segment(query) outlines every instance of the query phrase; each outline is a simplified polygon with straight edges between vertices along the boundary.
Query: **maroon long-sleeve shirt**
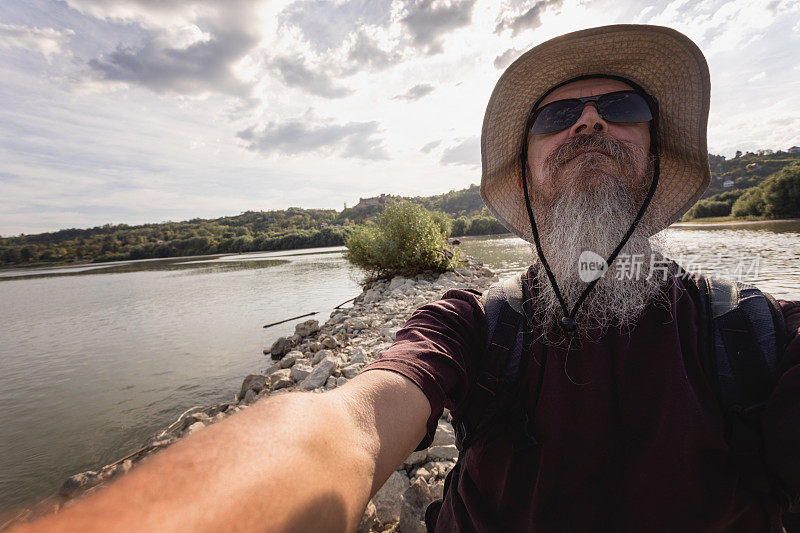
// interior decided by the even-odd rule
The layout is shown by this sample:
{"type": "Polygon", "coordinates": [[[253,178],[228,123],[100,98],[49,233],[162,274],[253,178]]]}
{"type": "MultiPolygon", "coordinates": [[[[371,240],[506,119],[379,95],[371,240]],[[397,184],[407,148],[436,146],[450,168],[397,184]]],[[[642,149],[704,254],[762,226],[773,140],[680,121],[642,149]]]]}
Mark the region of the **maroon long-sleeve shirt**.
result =
{"type": "MultiPolygon", "coordinates": [[[[541,389],[537,391],[541,366],[529,363],[524,378],[531,385],[523,401],[533,414],[534,432],[541,445],[515,452],[510,435],[474,443],[457,464],[437,522],[437,532],[492,531],[768,531],[777,529],[775,513],[742,485],[725,443],[722,412],[700,364],[699,296],[693,283],[676,277],[666,288],[670,306],[650,305],[630,331],[610,330],[597,342],[584,342],[568,350],[536,342],[529,356],[540,362],[547,357],[541,389]]],[[[396,342],[366,369],[383,369],[400,373],[415,383],[428,398],[432,410],[424,445],[430,442],[443,407],[456,411],[465,397],[486,345],[486,320],[480,298],[466,291],[450,290],[438,301],[419,308],[396,335],[396,342]]],[[[790,340],[780,364],[780,378],[764,414],[765,457],[771,467],[789,486],[800,486],[800,302],[780,302],[790,340]]]]}

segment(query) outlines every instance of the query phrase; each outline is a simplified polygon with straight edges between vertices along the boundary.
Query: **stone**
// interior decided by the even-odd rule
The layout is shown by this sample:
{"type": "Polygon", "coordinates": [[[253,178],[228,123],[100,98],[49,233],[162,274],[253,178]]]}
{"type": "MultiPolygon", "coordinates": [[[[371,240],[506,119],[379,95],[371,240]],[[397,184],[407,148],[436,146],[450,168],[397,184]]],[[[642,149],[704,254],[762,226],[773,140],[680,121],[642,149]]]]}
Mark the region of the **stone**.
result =
{"type": "Polygon", "coordinates": [[[350,356],[350,360],[351,364],[360,363],[364,363],[366,359],[366,354],[363,349],[359,347],[355,347],[352,351],[350,356]]]}
{"type": "Polygon", "coordinates": [[[344,367],[341,371],[342,375],[347,379],[351,379],[358,375],[362,367],[362,363],[355,363],[344,367]]]}
{"type": "Polygon", "coordinates": [[[295,333],[301,337],[306,337],[320,330],[319,321],[311,319],[303,322],[295,326],[295,333]]]}
{"type": "Polygon", "coordinates": [[[323,385],[331,374],[336,366],[336,359],[331,356],[326,357],[315,366],[309,375],[298,384],[301,389],[308,390],[314,389],[323,385]]]}
{"type": "Polygon", "coordinates": [[[409,487],[411,483],[403,470],[394,472],[375,495],[372,499],[376,509],[376,516],[379,522],[384,525],[391,524],[399,519],[402,505],[402,496],[409,487]]]}
{"type": "Polygon", "coordinates": [[[309,350],[312,352],[317,352],[325,348],[323,344],[317,341],[314,341],[309,344],[309,350]]]}
{"type": "Polygon", "coordinates": [[[352,317],[345,320],[344,324],[346,328],[351,329],[355,331],[366,329],[367,325],[365,321],[359,318],[352,317]]]}
{"type": "Polygon", "coordinates": [[[339,344],[339,345],[343,346],[347,344],[347,341],[349,337],[347,333],[343,331],[340,331],[333,336],[339,344]]]}
{"type": "Polygon", "coordinates": [[[290,375],[291,379],[296,382],[299,382],[303,380],[313,371],[313,367],[305,361],[301,362],[297,362],[292,368],[291,366],[290,375]]]}
{"type": "Polygon", "coordinates": [[[334,349],[339,346],[338,340],[329,335],[321,335],[318,342],[321,342],[325,348],[330,349],[334,349]]]}
{"type": "Polygon", "coordinates": [[[427,458],[427,451],[423,450],[412,452],[408,458],[402,464],[407,467],[412,467],[426,462],[427,458]]]}
{"type": "Polygon", "coordinates": [[[333,354],[329,349],[323,349],[316,352],[311,362],[312,366],[316,365],[324,359],[324,358],[332,356],[333,354]]]}
{"type": "Polygon", "coordinates": [[[100,475],[94,471],[87,471],[82,473],[76,474],[65,480],[59,489],[58,494],[66,498],[73,498],[76,494],[96,485],[101,481],[100,475]]]}
{"type": "Polygon", "coordinates": [[[402,497],[400,520],[398,530],[404,533],[427,533],[427,529],[424,522],[425,512],[428,506],[433,500],[431,492],[426,481],[417,478],[404,493],[402,497]]]}
{"type": "Polygon", "coordinates": [[[303,357],[303,353],[297,350],[293,350],[289,352],[279,361],[279,365],[281,369],[285,369],[291,367],[299,359],[303,357]]]}
{"type": "Polygon", "coordinates": [[[413,471],[413,472],[411,476],[412,479],[417,478],[421,478],[427,480],[431,475],[431,474],[428,470],[423,467],[420,467],[413,471]]]}
{"type": "Polygon", "coordinates": [[[428,486],[431,493],[432,500],[442,499],[444,491],[444,480],[438,480],[438,481],[428,486]]]}
{"type": "Polygon", "coordinates": [[[244,379],[238,396],[240,399],[244,397],[248,390],[254,390],[254,394],[259,392],[266,387],[266,376],[259,374],[251,374],[244,379]]]}
{"type": "Polygon", "coordinates": [[[210,423],[211,417],[207,414],[201,411],[191,414],[184,418],[183,425],[184,429],[188,427],[196,422],[210,423]]]}
{"type": "Polygon", "coordinates": [[[283,355],[289,351],[292,346],[291,342],[288,338],[284,337],[279,337],[273,344],[270,349],[269,352],[273,359],[280,359],[283,355]]]}
{"type": "Polygon", "coordinates": [[[405,277],[399,276],[395,276],[390,282],[387,291],[391,292],[404,285],[408,281],[405,277]]]}
{"type": "MultiPolygon", "coordinates": [[[[191,434],[204,428],[205,424],[202,422],[196,422],[189,426],[185,431],[184,436],[191,435],[191,434]]],[[[252,392],[252,390],[248,390],[248,394],[252,394],[253,399],[255,397],[255,393],[252,392]]],[[[248,396],[246,393],[245,398],[246,402],[248,396]]]]}
{"type": "Polygon", "coordinates": [[[269,389],[273,391],[290,386],[294,383],[291,378],[291,368],[285,368],[275,372],[270,376],[269,385],[269,389]]]}
{"type": "Polygon", "coordinates": [[[451,424],[440,418],[432,444],[432,446],[453,445],[455,444],[455,435],[454,430],[451,424]]]}
{"type": "Polygon", "coordinates": [[[376,509],[375,505],[370,501],[367,506],[360,522],[356,529],[356,533],[370,533],[378,528],[376,509]]]}
{"type": "Polygon", "coordinates": [[[441,446],[434,446],[430,447],[428,451],[428,455],[431,459],[444,460],[450,460],[455,461],[458,457],[458,452],[457,448],[453,445],[443,445],[441,446]]]}
{"type": "Polygon", "coordinates": [[[336,379],[333,375],[327,378],[327,379],[324,386],[326,390],[330,390],[336,387],[336,379]]]}
{"type": "Polygon", "coordinates": [[[347,383],[348,379],[344,377],[340,376],[341,377],[337,377],[336,380],[335,386],[338,387],[339,387],[347,383]]]}

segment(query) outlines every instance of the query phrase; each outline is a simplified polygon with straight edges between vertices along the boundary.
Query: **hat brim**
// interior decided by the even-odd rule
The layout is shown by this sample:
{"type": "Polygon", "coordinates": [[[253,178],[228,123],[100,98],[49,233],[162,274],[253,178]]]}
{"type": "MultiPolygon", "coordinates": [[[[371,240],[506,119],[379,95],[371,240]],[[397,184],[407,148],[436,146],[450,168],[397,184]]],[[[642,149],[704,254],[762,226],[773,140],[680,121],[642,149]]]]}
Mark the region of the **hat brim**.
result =
{"type": "MultiPolygon", "coordinates": [[[[658,186],[652,202],[667,215],[666,226],[678,220],[700,197],[710,182],[706,137],[710,95],[710,77],[704,55],[689,38],[670,28],[646,25],[613,25],[574,32],[552,39],[529,50],[508,67],[495,86],[485,113],[481,141],[482,166],[481,197],[489,209],[506,228],[529,242],[533,240],[520,181],[521,163],[520,157],[527,117],[536,101],[546,92],[558,84],[577,77],[594,75],[619,76],[635,82],[659,102],[658,134],[661,172],[658,186]]],[[[531,201],[535,201],[536,191],[532,191],[531,201]]]]}

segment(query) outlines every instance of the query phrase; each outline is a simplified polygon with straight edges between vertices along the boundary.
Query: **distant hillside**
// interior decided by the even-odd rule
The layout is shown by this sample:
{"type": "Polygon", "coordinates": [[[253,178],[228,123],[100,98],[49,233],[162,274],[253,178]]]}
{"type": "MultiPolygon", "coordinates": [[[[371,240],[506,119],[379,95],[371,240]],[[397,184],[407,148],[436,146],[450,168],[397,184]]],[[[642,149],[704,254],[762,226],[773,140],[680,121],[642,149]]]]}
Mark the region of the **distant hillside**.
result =
{"type": "MultiPolygon", "coordinates": [[[[361,199],[354,207],[337,210],[291,208],[272,211],[249,211],[238,215],[212,219],[193,219],[188,221],[156,223],[132,226],[124,224],[99,226],[87,229],[68,229],[42,234],[0,238],[0,265],[5,266],[153,258],[221,253],[234,253],[342,245],[355,225],[368,222],[380,213],[387,204],[402,197],[389,195],[361,199]]],[[[709,189],[690,216],[719,216],[706,213],[730,212],[731,206],[744,192],[761,184],[765,178],[792,163],[800,160],[800,153],[773,152],[766,150],[759,153],[748,153],[732,159],[709,154],[712,178],[709,189]]],[[[428,209],[448,214],[453,221],[451,236],[496,234],[507,232],[482,204],[478,184],[434,196],[404,198],[428,209]]]]}

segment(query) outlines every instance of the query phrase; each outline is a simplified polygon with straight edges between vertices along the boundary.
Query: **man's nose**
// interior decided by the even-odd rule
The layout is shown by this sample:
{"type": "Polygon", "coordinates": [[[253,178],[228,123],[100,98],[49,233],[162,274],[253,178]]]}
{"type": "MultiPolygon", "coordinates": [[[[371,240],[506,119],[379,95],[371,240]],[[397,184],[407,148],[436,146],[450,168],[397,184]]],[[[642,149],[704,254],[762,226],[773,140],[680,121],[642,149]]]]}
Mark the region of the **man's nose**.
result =
{"type": "Polygon", "coordinates": [[[608,128],[608,123],[602,118],[593,102],[589,102],[584,107],[581,115],[577,122],[570,128],[570,137],[580,134],[589,134],[597,132],[607,132],[608,128]]]}

